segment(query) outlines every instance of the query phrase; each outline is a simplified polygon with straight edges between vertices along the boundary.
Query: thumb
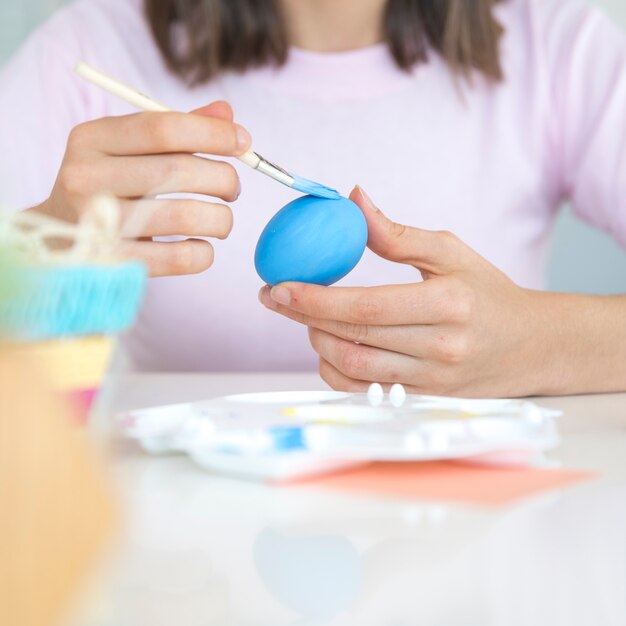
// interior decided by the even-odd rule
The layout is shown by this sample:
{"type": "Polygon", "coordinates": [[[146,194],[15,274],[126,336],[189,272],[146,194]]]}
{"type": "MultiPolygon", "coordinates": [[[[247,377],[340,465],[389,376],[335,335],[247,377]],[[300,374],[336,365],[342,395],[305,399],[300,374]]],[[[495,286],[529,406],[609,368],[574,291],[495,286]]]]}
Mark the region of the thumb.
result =
{"type": "Polygon", "coordinates": [[[361,208],[368,224],[368,246],[374,253],[390,261],[412,265],[423,273],[434,275],[447,274],[465,267],[471,249],[450,232],[444,231],[432,231],[401,225],[389,219],[375,206],[373,202],[360,186],[356,186],[348,197],[361,208]]]}
{"type": "Polygon", "coordinates": [[[210,104],[192,111],[192,113],[203,115],[209,117],[217,118],[232,122],[234,118],[232,107],[227,101],[217,101],[210,104]]]}

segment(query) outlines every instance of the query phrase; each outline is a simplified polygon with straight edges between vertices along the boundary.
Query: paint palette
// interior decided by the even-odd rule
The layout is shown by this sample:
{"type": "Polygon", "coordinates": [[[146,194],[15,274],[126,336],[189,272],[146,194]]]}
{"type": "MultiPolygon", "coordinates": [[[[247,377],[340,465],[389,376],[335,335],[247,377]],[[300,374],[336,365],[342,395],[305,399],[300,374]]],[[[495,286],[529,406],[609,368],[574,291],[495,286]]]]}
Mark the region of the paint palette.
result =
{"type": "Polygon", "coordinates": [[[360,260],[366,247],[368,235],[366,220],[357,205],[347,198],[327,199],[308,195],[298,198],[285,206],[272,218],[260,236],[255,253],[255,266],[258,274],[266,283],[272,286],[285,281],[293,281],[326,285],[333,284],[350,272],[360,260]]]}
{"type": "Polygon", "coordinates": [[[120,416],[119,423],[125,436],[137,440],[146,451],[154,454],[177,452],[187,454],[195,463],[208,470],[263,480],[284,480],[322,473],[373,461],[423,461],[470,458],[484,462],[511,464],[528,464],[535,455],[558,445],[558,436],[554,419],[559,414],[523,400],[471,400],[410,395],[395,393],[381,399],[378,393],[354,394],[327,391],[242,394],[199,402],[134,411],[120,416]]]}

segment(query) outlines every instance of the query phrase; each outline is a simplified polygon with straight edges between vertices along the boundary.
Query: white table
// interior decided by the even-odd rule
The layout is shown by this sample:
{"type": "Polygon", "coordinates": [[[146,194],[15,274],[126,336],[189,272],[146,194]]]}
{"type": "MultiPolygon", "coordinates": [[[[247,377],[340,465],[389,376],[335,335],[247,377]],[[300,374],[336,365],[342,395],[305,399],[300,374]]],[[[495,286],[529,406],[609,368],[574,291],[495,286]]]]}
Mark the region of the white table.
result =
{"type": "MultiPolygon", "coordinates": [[[[293,487],[275,488],[209,475],[181,457],[151,458],[128,446],[117,451],[115,467],[126,515],[125,533],[103,583],[98,616],[82,624],[102,626],[279,626],[331,625],[560,626],[626,625],[626,395],[605,396],[542,399],[541,404],[566,411],[560,422],[563,444],[551,457],[569,468],[598,471],[599,478],[498,508],[415,501],[411,502],[293,487]]],[[[133,375],[110,381],[99,407],[105,412],[201,399],[233,392],[325,388],[316,375],[268,374],[264,375],[133,375]]]]}

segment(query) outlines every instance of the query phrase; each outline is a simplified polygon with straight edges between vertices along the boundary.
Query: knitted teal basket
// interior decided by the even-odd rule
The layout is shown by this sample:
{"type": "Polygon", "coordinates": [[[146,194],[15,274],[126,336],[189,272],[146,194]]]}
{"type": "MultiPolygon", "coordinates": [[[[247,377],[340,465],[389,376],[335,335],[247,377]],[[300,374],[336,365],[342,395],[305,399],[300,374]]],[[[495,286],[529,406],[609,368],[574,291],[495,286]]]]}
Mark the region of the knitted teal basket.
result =
{"type": "Polygon", "coordinates": [[[86,335],[115,335],[127,329],[135,320],[145,290],[146,272],[142,264],[134,262],[106,265],[19,266],[12,268],[12,284],[19,286],[0,302],[0,326],[6,334],[17,340],[26,342],[86,335]]]}

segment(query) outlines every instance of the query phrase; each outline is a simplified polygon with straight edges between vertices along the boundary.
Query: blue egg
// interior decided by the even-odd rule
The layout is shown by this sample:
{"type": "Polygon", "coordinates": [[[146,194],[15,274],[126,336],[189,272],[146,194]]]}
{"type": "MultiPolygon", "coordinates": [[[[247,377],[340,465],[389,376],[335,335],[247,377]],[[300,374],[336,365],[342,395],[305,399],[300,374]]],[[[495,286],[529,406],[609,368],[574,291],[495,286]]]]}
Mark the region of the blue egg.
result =
{"type": "Polygon", "coordinates": [[[271,219],[260,236],[255,253],[255,266],[258,274],[266,283],[272,286],[285,281],[293,281],[326,285],[333,284],[351,271],[361,259],[367,243],[368,233],[366,220],[357,205],[347,198],[327,199],[307,195],[299,198],[286,205],[271,219]]]}

